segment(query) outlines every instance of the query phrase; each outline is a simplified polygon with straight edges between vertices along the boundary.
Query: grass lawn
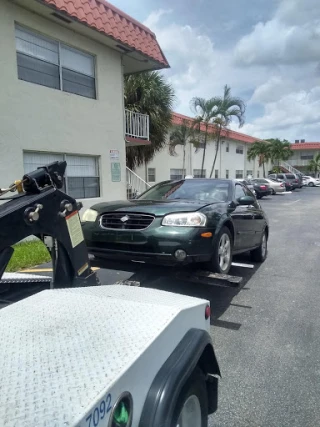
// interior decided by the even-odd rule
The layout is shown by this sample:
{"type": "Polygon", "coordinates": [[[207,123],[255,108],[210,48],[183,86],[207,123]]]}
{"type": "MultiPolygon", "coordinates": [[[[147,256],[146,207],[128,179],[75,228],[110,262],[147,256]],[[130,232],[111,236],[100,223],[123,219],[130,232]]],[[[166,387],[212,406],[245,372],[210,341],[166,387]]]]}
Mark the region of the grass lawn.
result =
{"type": "Polygon", "coordinates": [[[6,272],[15,272],[25,268],[31,267],[50,261],[51,259],[50,255],[44,244],[40,240],[31,241],[20,243],[14,246],[14,253],[7,267],[6,272]]]}

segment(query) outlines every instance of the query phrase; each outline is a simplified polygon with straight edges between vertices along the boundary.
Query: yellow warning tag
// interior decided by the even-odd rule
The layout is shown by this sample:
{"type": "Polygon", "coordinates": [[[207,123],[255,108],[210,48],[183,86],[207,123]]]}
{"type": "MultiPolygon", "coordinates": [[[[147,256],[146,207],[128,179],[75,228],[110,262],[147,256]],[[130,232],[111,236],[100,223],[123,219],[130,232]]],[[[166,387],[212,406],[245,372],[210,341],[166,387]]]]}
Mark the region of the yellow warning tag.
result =
{"type": "Polygon", "coordinates": [[[78,245],[83,241],[84,241],[84,238],[80,221],[78,213],[78,211],[75,211],[66,217],[66,221],[69,233],[72,246],[74,248],[78,245]]]}

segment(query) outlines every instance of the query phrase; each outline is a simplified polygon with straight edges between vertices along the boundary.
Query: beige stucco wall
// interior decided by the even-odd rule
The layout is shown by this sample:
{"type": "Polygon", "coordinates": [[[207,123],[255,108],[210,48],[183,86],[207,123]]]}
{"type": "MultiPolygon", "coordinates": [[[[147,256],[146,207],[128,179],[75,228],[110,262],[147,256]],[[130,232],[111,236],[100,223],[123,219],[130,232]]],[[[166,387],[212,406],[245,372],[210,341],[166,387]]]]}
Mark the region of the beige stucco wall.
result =
{"type": "MultiPolygon", "coordinates": [[[[5,0],[0,0],[0,68],[1,72],[0,99],[0,188],[23,176],[23,150],[59,152],[100,156],[101,198],[105,200],[117,199],[126,197],[125,170],[125,144],[123,134],[123,95],[121,55],[111,49],[33,13],[27,11],[5,0]],[[76,95],[18,80],[16,57],[14,25],[15,21],[34,30],[92,54],[96,56],[96,68],[97,100],[89,99],[76,95]],[[123,181],[119,183],[111,182],[109,149],[119,149],[123,181]]],[[[84,207],[89,206],[101,199],[84,199],[84,207]]]]}
{"type": "MultiPolygon", "coordinates": [[[[259,176],[263,177],[263,168],[258,166],[258,160],[248,162],[246,152],[249,145],[232,140],[225,139],[224,143],[220,147],[214,169],[219,171],[218,178],[226,178],[226,170],[229,170],[229,178],[232,179],[236,177],[236,170],[243,170],[245,178],[248,171],[252,170],[256,178],[259,170],[259,176]],[[241,144],[244,148],[244,153],[240,154],[236,153],[236,147],[241,144]],[[229,143],[229,152],[226,152],[226,144],[229,143]]],[[[168,148],[166,148],[157,154],[153,160],[148,165],[149,168],[156,168],[156,183],[170,178],[170,169],[176,168],[182,170],[183,160],[183,149],[180,145],[176,147],[177,156],[170,156],[168,148]]],[[[203,150],[199,150],[196,154],[193,146],[187,144],[186,151],[186,175],[193,174],[193,169],[201,169],[203,150]]],[[[215,142],[210,141],[207,146],[204,167],[206,171],[206,177],[209,178],[215,154],[215,142]]],[[[137,168],[136,173],[145,179],[145,166],[137,168]]],[[[268,168],[266,164],[266,173],[268,172],[268,168]]],[[[213,179],[215,176],[215,172],[213,172],[213,179]]]]}

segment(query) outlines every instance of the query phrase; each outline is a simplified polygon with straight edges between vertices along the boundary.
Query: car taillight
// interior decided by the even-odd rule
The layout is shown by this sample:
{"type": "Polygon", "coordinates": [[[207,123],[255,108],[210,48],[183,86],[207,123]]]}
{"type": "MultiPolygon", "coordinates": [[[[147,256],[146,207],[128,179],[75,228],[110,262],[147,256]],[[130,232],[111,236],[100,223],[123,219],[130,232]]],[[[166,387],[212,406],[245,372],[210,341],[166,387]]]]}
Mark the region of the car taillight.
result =
{"type": "Polygon", "coordinates": [[[284,184],[282,183],[281,182],[280,187],[284,187],[284,184]]]}
{"type": "Polygon", "coordinates": [[[298,183],[298,180],[296,179],[293,181],[296,183],[298,183]]]}
{"type": "Polygon", "coordinates": [[[264,185],[260,185],[260,189],[261,189],[265,190],[266,188],[266,186],[264,185]]]}

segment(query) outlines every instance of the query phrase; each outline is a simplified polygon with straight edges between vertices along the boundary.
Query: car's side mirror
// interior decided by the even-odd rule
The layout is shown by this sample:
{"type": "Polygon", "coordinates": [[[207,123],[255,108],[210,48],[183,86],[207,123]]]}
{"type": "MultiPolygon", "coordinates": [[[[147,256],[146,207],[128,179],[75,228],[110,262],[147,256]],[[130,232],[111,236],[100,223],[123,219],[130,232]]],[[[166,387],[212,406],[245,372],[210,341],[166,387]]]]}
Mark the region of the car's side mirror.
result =
{"type": "Polygon", "coordinates": [[[238,199],[238,203],[241,205],[253,205],[255,202],[254,198],[250,196],[243,196],[238,199]]]}

